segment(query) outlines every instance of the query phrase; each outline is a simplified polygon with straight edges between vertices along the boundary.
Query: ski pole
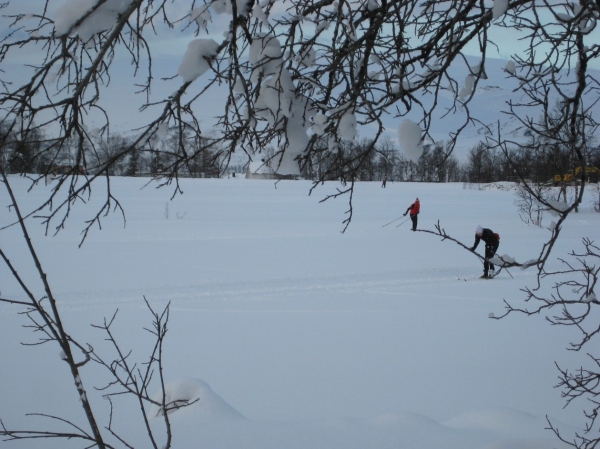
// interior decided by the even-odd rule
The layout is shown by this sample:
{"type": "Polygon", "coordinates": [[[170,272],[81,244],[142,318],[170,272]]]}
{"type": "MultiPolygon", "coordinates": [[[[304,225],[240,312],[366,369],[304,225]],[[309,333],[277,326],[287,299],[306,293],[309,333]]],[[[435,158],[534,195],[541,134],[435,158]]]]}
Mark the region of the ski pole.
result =
{"type": "Polygon", "coordinates": [[[407,222],[410,218],[410,217],[408,218],[400,223],[401,224],[399,224],[395,227],[398,227],[407,222]]]}
{"type": "Polygon", "coordinates": [[[382,226],[383,227],[384,227],[397,221],[401,219],[402,217],[403,216],[399,217],[396,219],[382,226]]]}

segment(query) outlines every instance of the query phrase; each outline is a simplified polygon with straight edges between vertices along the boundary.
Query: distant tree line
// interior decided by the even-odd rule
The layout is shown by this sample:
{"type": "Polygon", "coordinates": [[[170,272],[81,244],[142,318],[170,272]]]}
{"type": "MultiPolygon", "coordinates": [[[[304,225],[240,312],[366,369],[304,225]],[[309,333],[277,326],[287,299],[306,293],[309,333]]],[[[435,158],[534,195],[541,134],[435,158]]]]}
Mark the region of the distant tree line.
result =
{"type": "Polygon", "coordinates": [[[119,134],[107,135],[101,131],[91,131],[83,142],[77,138],[58,140],[48,137],[40,130],[34,129],[24,134],[8,130],[0,129],[0,134],[6,136],[0,148],[0,164],[7,173],[57,174],[66,174],[76,172],[80,174],[95,174],[103,171],[112,176],[158,176],[175,168],[179,176],[200,177],[217,177],[222,175],[220,152],[216,145],[212,151],[206,148],[210,146],[210,137],[195,136],[191,133],[180,134],[178,130],[165,130],[161,135],[157,135],[138,149],[128,152],[123,150],[132,145],[132,138],[119,134]],[[203,147],[204,151],[196,151],[196,147],[203,147]]]}
{"type": "Polygon", "coordinates": [[[357,181],[380,181],[384,179],[391,181],[426,182],[456,182],[464,180],[464,169],[458,161],[442,144],[430,145],[425,145],[423,154],[416,163],[404,156],[390,139],[386,138],[377,143],[370,139],[364,139],[357,141],[342,141],[339,147],[328,153],[318,152],[316,156],[304,161],[302,173],[305,178],[315,180],[324,178],[328,180],[357,181]]]}
{"type": "MultiPolygon", "coordinates": [[[[536,184],[552,184],[556,175],[562,176],[574,173],[578,165],[573,151],[562,144],[548,140],[543,140],[531,138],[527,144],[519,147],[503,150],[497,147],[491,147],[481,142],[469,150],[464,168],[464,174],[467,181],[475,183],[485,183],[509,180],[518,180],[519,177],[530,180],[536,184]]],[[[586,145],[584,149],[588,166],[600,168],[600,146],[586,145]]],[[[591,182],[598,182],[597,175],[591,182]]]]}
{"type": "MultiPolygon", "coordinates": [[[[503,181],[517,181],[521,178],[528,179],[537,184],[549,184],[553,182],[555,175],[573,174],[578,165],[573,150],[559,141],[547,138],[530,138],[526,144],[512,148],[504,148],[480,142],[469,150],[464,161],[458,161],[443,144],[425,145],[422,156],[415,162],[408,160],[390,139],[384,139],[375,145],[370,139],[350,142],[343,142],[333,155],[323,156],[324,152],[304,163],[303,176],[308,179],[340,179],[344,181],[374,181],[386,179],[392,181],[419,182],[456,182],[487,183],[503,181]],[[336,171],[330,169],[333,164],[340,168],[336,171]],[[370,151],[366,151],[370,146],[374,148],[370,151]]],[[[587,166],[600,168],[600,147],[588,143],[585,147],[587,166]]],[[[599,181],[595,176],[592,182],[599,181]]]]}
{"type": "MultiPolygon", "coordinates": [[[[464,161],[459,161],[443,144],[425,145],[423,153],[417,162],[407,159],[391,139],[387,138],[376,143],[372,140],[342,141],[335,150],[317,152],[311,157],[300,161],[304,178],[314,180],[325,178],[329,180],[356,181],[451,182],[485,183],[516,180],[521,177],[538,184],[551,183],[555,176],[573,173],[576,167],[573,151],[549,139],[530,139],[529,143],[515,148],[503,149],[481,142],[470,149],[464,161]]],[[[126,152],[122,150],[131,145],[131,138],[118,134],[107,136],[101,132],[91,133],[86,146],[80,151],[76,139],[59,142],[46,137],[42,131],[34,129],[23,136],[11,131],[0,148],[0,163],[7,173],[62,174],[75,170],[80,174],[95,174],[100,166],[112,176],[158,176],[178,165],[177,174],[183,177],[218,177],[231,172],[244,172],[245,164],[221,160],[222,149],[216,147],[212,150],[195,151],[195,147],[208,147],[209,137],[199,137],[184,133],[182,138],[176,131],[166,130],[162,135],[154,137],[139,150],[126,152]],[[181,158],[181,153],[186,151],[194,157],[181,158]]],[[[589,165],[600,168],[600,146],[586,148],[589,165]]],[[[264,155],[275,165],[277,152],[272,148],[267,148],[264,155]]]]}

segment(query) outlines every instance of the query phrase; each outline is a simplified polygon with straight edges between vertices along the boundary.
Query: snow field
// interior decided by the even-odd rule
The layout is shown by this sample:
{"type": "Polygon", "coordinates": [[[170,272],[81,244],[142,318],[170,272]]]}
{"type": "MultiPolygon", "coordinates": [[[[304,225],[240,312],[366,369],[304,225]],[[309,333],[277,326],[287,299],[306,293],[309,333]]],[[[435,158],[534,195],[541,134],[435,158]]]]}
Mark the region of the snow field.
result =
{"type": "MultiPolygon", "coordinates": [[[[489,312],[502,313],[504,299],[519,303],[523,297],[519,289],[534,279],[534,272],[514,269],[490,281],[478,280],[482,270],[479,260],[459,246],[426,233],[410,232],[408,224],[382,226],[400,216],[418,195],[422,204],[418,228],[432,229],[438,220],[448,233],[470,246],[477,223],[501,233],[500,254],[508,254],[520,262],[535,257],[549,230],[525,226],[518,217],[512,192],[498,189],[470,190],[459,184],[389,183],[361,183],[356,186],[353,221],[345,234],[340,233],[348,199],[318,202],[340,185],[328,182],[309,195],[310,183],[228,179],[181,180],[184,194],[170,201],[171,190],[142,187],[148,180],[115,178],[110,181],[126,212],[126,227],[118,214],[109,215],[78,249],[82,221],[89,219],[102,188],[98,187],[89,205],[76,207],[66,228],[53,238],[44,235],[43,228],[30,219],[29,229],[72,334],[105,351],[100,333],[89,327],[119,310],[115,330],[140,361],[151,343],[143,329],[151,319],[143,303],[143,295],[157,308],[171,301],[170,330],[166,340],[167,378],[177,388],[205,385],[222,401],[201,401],[186,411],[173,414],[179,447],[344,448],[526,448],[560,446],[545,428],[545,414],[572,425],[581,424],[581,403],[564,409],[556,384],[555,360],[572,366],[581,358],[564,350],[572,336],[567,330],[548,327],[542,317],[510,317],[501,321],[489,320],[489,312]],[[222,411],[230,408],[245,418],[234,418],[222,411]]],[[[0,418],[18,428],[31,427],[33,421],[22,416],[28,412],[62,413],[79,420],[75,394],[56,350],[48,346],[23,348],[18,342],[35,340],[15,306],[0,305],[0,360],[10,360],[0,366],[0,418]]],[[[587,204],[568,220],[554,255],[563,257],[585,237],[596,237],[600,216],[587,204]]],[[[26,279],[36,280],[15,227],[0,232],[1,245],[26,279]]],[[[26,193],[27,181],[13,176],[13,186],[26,210],[34,209],[47,191],[45,186],[26,193]]],[[[91,387],[102,382],[103,374],[91,367],[83,371],[89,397],[102,417],[107,405],[91,387]]],[[[135,441],[144,441],[133,425],[135,409],[124,403],[119,408],[122,429],[135,441]]],[[[0,271],[2,297],[23,297],[3,266],[0,271]]],[[[0,206],[6,211],[7,193],[0,192],[0,206]]],[[[4,226],[12,217],[3,212],[0,225],[4,226]]]]}

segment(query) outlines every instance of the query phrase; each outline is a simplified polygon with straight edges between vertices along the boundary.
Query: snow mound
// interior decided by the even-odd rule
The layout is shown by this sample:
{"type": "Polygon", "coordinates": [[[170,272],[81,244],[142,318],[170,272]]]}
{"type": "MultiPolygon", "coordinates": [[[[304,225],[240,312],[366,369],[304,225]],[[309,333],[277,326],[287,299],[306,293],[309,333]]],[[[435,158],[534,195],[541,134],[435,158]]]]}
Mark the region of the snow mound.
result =
{"type": "Polygon", "coordinates": [[[545,429],[547,426],[547,422],[545,418],[536,416],[528,413],[513,409],[507,408],[498,408],[494,407],[464,413],[442,424],[452,428],[463,430],[474,430],[501,433],[512,438],[536,438],[552,437],[551,433],[545,429]]]}
{"type": "Polygon", "coordinates": [[[531,439],[519,439],[504,441],[486,445],[481,449],[537,449],[560,448],[570,447],[554,438],[533,438],[531,439]]]}
{"type": "MultiPolygon", "coordinates": [[[[165,385],[166,401],[167,404],[181,404],[192,403],[191,405],[170,410],[169,414],[175,413],[179,416],[187,416],[206,420],[239,419],[245,419],[245,417],[214,392],[209,385],[200,379],[194,378],[188,378],[174,381],[165,385]]],[[[149,412],[149,417],[156,417],[162,414],[161,408],[157,406],[152,406],[149,412]]],[[[158,392],[152,399],[160,402],[162,393],[158,392]]]]}

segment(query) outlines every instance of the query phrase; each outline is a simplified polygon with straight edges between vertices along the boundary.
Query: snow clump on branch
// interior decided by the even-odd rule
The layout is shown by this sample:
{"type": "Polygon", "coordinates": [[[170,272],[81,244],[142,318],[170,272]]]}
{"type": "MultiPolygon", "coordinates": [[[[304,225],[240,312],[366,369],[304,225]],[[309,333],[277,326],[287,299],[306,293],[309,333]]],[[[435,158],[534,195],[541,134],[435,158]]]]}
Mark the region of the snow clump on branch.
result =
{"type": "Polygon", "coordinates": [[[497,19],[504,15],[506,13],[508,6],[508,0],[494,0],[494,4],[492,8],[492,13],[493,19],[497,19]]]}
{"type": "Polygon", "coordinates": [[[509,74],[514,75],[515,75],[516,71],[516,65],[514,61],[513,60],[509,60],[505,67],[505,69],[509,74]]]}
{"type": "Polygon", "coordinates": [[[423,153],[423,148],[421,136],[422,131],[419,125],[406,118],[398,127],[399,145],[408,159],[409,159],[416,164],[423,153]]]}
{"type": "Polygon", "coordinates": [[[120,15],[124,13],[131,4],[133,0],[107,0],[101,4],[94,10],[99,1],[95,0],[68,0],[56,11],[55,22],[55,35],[60,36],[68,35],[77,36],[86,43],[93,35],[105,31],[113,27],[117,21],[120,15]],[[75,28],[76,23],[84,17],[86,18],[75,28]]]}
{"type": "Polygon", "coordinates": [[[357,122],[356,117],[352,110],[347,110],[344,114],[340,119],[339,123],[338,134],[342,140],[354,140],[357,134],[357,122]]]}
{"type": "Polygon", "coordinates": [[[503,256],[496,255],[489,260],[492,263],[502,268],[506,265],[515,264],[516,262],[515,258],[512,257],[506,254],[502,255],[503,256]]]}
{"type": "Polygon", "coordinates": [[[210,65],[206,58],[211,58],[217,55],[219,44],[212,39],[195,39],[189,43],[178,70],[178,75],[182,77],[185,83],[193,81],[199,77],[209,69],[210,65]]]}
{"type": "MultiPolygon", "coordinates": [[[[218,0],[211,3],[214,11],[218,14],[225,14],[223,13],[232,14],[233,10],[232,4],[230,0],[218,0]]],[[[248,11],[248,4],[247,0],[236,0],[236,7],[238,16],[246,16],[248,11]]]]}
{"type": "Polygon", "coordinates": [[[459,94],[460,99],[463,101],[468,97],[470,96],[473,91],[474,87],[475,80],[473,76],[474,75],[467,75],[464,82],[464,86],[461,90],[459,94]]]}
{"type": "Polygon", "coordinates": [[[281,45],[278,39],[270,35],[263,35],[260,37],[254,39],[250,47],[249,56],[249,62],[253,68],[252,80],[256,81],[260,74],[268,75],[275,74],[282,65],[282,54],[281,45]]]}
{"type": "MultiPolygon", "coordinates": [[[[280,41],[275,37],[264,33],[260,38],[254,39],[251,45],[248,58],[253,70],[251,81],[256,82],[263,79],[259,95],[254,104],[255,115],[266,119],[271,127],[285,123],[285,129],[286,139],[285,150],[282,154],[276,172],[283,175],[300,175],[300,170],[296,158],[303,153],[309,142],[307,131],[311,124],[311,120],[317,113],[310,98],[297,94],[291,73],[283,66],[284,62],[280,41]],[[281,121],[286,118],[286,122],[281,121]]],[[[314,63],[315,53],[310,50],[298,55],[303,65],[310,65],[314,63]]]]}
{"type": "Polygon", "coordinates": [[[191,15],[191,21],[195,21],[197,25],[200,30],[207,31],[208,23],[211,17],[209,9],[209,5],[204,5],[199,7],[192,10],[191,15]]]}
{"type": "Polygon", "coordinates": [[[595,293],[592,292],[584,297],[583,296],[582,302],[597,302],[597,298],[595,294],[595,293]]]}
{"type": "Polygon", "coordinates": [[[319,113],[314,116],[312,129],[315,134],[320,135],[324,134],[327,124],[327,117],[324,113],[319,113]]]}

